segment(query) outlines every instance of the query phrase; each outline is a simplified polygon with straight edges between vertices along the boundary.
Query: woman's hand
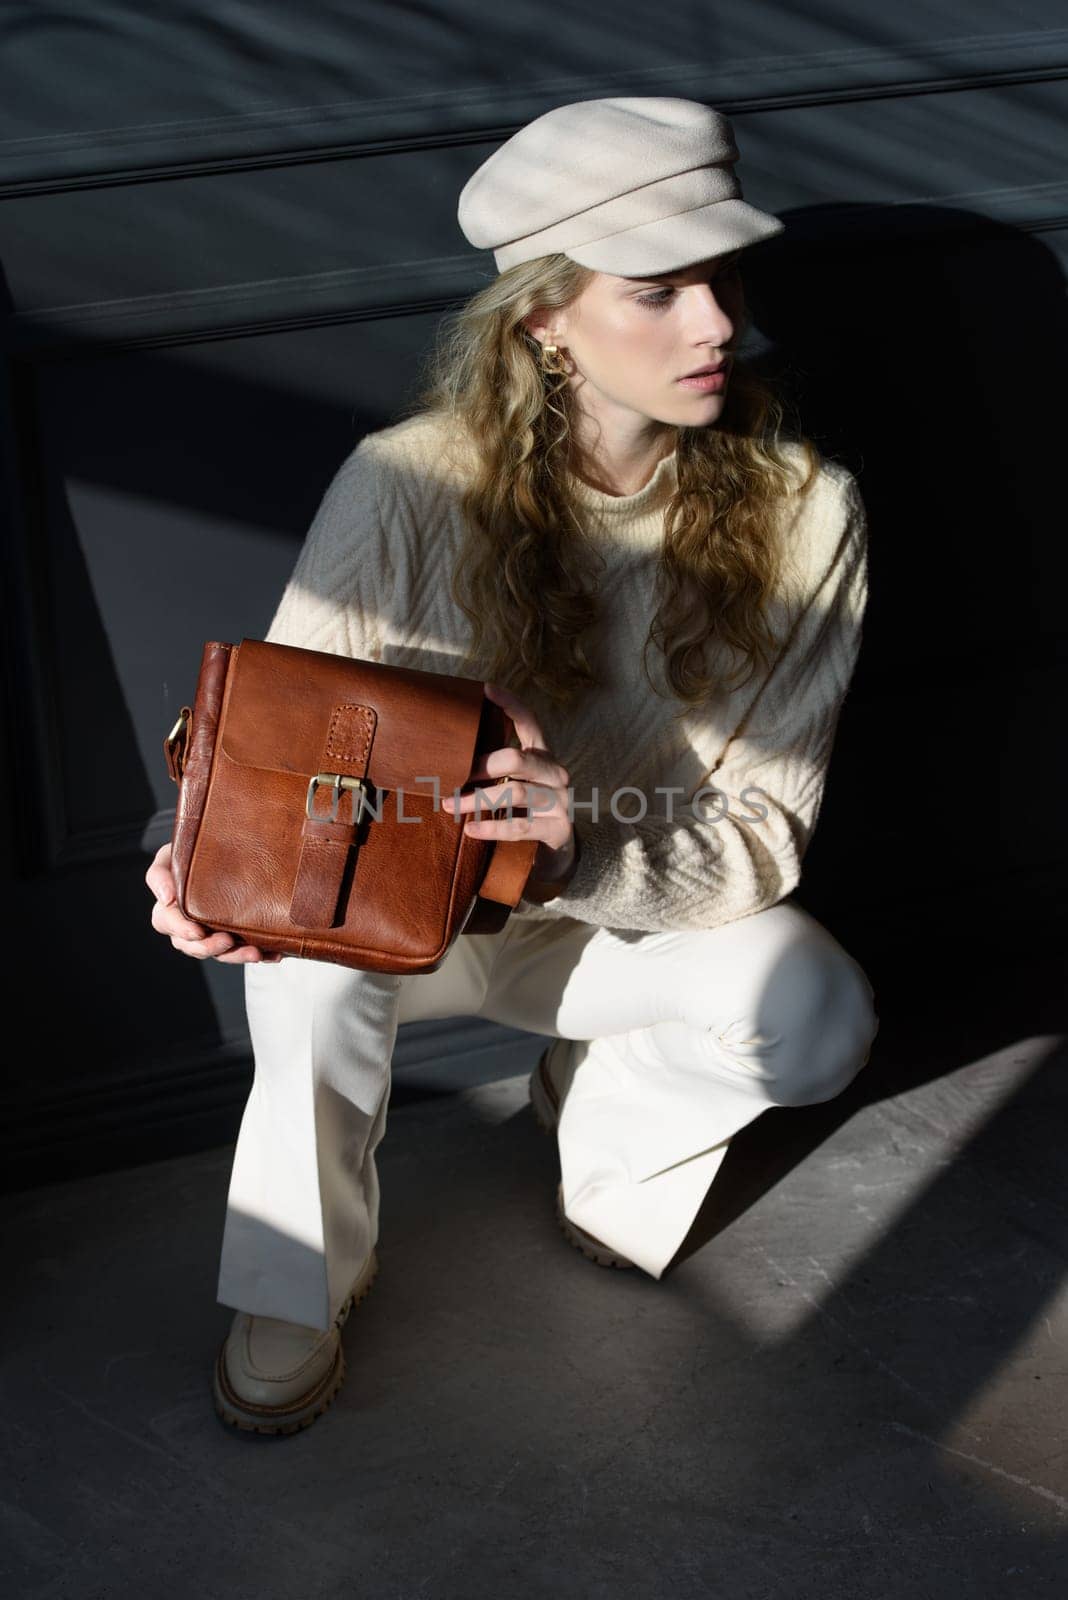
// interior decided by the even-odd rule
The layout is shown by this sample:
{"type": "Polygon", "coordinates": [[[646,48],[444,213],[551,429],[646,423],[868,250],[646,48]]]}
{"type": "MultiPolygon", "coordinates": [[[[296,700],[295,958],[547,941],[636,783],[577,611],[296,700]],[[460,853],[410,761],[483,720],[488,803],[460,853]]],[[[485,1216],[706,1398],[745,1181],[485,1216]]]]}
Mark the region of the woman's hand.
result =
{"type": "Polygon", "coordinates": [[[145,880],[155,897],[150,923],[155,930],[169,937],[176,950],[200,960],[212,958],[231,964],[246,964],[252,962],[276,962],[282,959],[281,954],[266,954],[252,944],[238,945],[233,934],[223,931],[212,931],[182,914],[176,902],[176,888],[171,867],[171,841],[160,846],[145,874],[145,880]]]}
{"type": "Polygon", "coordinates": [[[499,803],[527,808],[527,817],[468,819],[463,830],[472,836],[490,839],[538,839],[539,845],[530,878],[548,882],[567,877],[575,860],[574,824],[568,813],[569,773],[545,747],[544,735],[534,715],[507,689],[489,682],[484,685],[487,696],[502,707],[513,721],[522,748],[506,747],[490,751],[471,776],[480,783],[477,791],[468,795],[443,797],[442,806],[452,814],[493,810],[499,803]],[[481,784],[483,778],[502,780],[498,783],[481,784]]]}

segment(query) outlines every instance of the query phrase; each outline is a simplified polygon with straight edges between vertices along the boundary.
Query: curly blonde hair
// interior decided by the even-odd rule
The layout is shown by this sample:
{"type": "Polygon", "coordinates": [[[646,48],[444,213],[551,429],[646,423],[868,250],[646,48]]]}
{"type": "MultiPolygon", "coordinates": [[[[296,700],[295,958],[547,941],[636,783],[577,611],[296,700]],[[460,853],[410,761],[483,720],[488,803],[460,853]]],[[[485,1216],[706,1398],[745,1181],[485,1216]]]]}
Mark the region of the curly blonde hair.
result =
{"type": "MultiPolygon", "coordinates": [[[[487,678],[535,688],[552,702],[566,704],[599,682],[584,645],[599,614],[596,586],[597,552],[568,496],[567,476],[578,456],[572,433],[575,400],[566,376],[543,371],[540,345],[523,321],[533,311],[565,308],[581,293],[595,273],[559,253],[514,266],[441,319],[408,414],[435,414],[472,447],[474,468],[463,491],[464,543],[450,583],[453,598],[471,622],[473,654],[489,663],[487,678]]],[[[643,648],[642,669],[649,681],[648,648],[655,643],[663,651],[666,682],[686,713],[723,681],[708,668],[704,650],[712,638],[751,666],[756,657],[767,667],[777,642],[764,613],[780,574],[779,514],[784,499],[806,492],[823,460],[809,439],[794,439],[792,457],[780,430],[785,408],[765,383],[735,357],[724,409],[715,425],[675,428],[677,487],[667,508],[656,577],[657,607],[643,648]],[[805,468],[798,481],[798,448],[805,468]]]]}

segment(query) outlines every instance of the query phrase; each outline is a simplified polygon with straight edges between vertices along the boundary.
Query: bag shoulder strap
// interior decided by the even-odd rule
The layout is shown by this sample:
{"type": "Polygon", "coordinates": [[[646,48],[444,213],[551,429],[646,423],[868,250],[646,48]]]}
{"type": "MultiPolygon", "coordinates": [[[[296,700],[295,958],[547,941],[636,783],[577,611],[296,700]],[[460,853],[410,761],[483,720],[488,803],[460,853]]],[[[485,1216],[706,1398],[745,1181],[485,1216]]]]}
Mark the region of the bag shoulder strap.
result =
{"type": "Polygon", "coordinates": [[[538,840],[498,840],[485,875],[478,891],[480,897],[514,907],[519,903],[534,863],[538,847],[538,840]]]}

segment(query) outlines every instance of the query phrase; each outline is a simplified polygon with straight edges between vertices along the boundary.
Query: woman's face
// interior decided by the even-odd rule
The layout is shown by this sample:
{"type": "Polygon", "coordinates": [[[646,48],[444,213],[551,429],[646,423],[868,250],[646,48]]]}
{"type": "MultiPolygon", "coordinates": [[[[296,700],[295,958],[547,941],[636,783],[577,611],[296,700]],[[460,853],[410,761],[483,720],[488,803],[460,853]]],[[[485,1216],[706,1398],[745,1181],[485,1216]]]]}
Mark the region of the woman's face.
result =
{"type": "Polygon", "coordinates": [[[704,426],[716,422],[724,408],[732,361],[731,347],[740,330],[744,313],[744,290],[736,250],[654,278],[642,279],[598,273],[575,302],[555,314],[549,326],[558,330],[557,344],[564,346],[576,370],[571,379],[585,409],[595,414],[620,408],[672,425],[704,426]],[[698,367],[724,364],[711,386],[679,381],[698,367]]]}

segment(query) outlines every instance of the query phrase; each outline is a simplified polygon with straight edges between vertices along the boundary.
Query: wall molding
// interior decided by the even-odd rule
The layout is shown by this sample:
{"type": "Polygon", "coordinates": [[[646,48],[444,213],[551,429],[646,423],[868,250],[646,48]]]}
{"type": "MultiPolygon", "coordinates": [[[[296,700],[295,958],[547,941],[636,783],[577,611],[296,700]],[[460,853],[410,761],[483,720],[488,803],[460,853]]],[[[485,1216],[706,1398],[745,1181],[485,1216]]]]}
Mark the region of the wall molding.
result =
{"type": "Polygon", "coordinates": [[[106,861],[114,864],[131,857],[141,858],[154,855],[157,849],[172,838],[175,807],[157,809],[144,823],[122,820],[92,828],[68,830],[60,836],[54,848],[49,867],[55,870],[64,870],[106,861]]]}
{"type": "Polygon", "coordinates": [[[785,55],[766,53],[726,60],[715,69],[694,70],[684,63],[612,74],[585,74],[528,82],[522,92],[498,86],[431,91],[147,123],[0,139],[0,198],[54,193],[74,189],[159,181],[266,166],[444,148],[506,139],[532,118],[568,100],[619,94],[668,94],[703,100],[734,117],[812,105],[839,105],[874,98],[950,93],[1060,79],[1068,61],[1068,29],[1048,28],[908,41],[907,46],[854,47],[785,55]]]}
{"type": "Polygon", "coordinates": [[[36,361],[93,353],[160,347],[436,311],[473,293],[496,276],[479,253],[466,254],[217,285],[201,289],[90,301],[12,313],[4,320],[4,338],[11,355],[36,361]]]}
{"type": "MultiPolygon", "coordinates": [[[[469,297],[496,277],[496,269],[477,251],[461,254],[215,285],[204,288],[40,307],[7,315],[0,335],[12,357],[34,361],[152,348],[443,311],[469,297]]],[[[898,244],[907,235],[963,233],[987,226],[1004,226],[1025,234],[1054,233],[1068,227],[1068,179],[1028,185],[935,194],[876,204],[842,202],[785,214],[786,234],[755,248],[768,253],[838,237],[878,239],[888,235],[898,244]]]]}
{"type": "MultiPolygon", "coordinates": [[[[247,1031],[216,1038],[185,1041],[177,1050],[132,1070],[56,1087],[31,1099],[4,1102],[0,1110],[1,1192],[61,1180],[64,1176],[157,1159],[234,1141],[253,1077],[253,1056],[247,1031]]],[[[539,1037],[476,1016],[401,1025],[392,1060],[392,1101],[429,1099],[496,1078],[531,1071],[540,1048],[539,1037]]]]}

